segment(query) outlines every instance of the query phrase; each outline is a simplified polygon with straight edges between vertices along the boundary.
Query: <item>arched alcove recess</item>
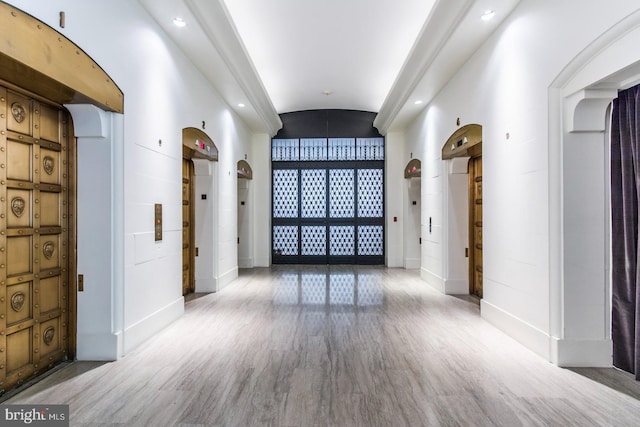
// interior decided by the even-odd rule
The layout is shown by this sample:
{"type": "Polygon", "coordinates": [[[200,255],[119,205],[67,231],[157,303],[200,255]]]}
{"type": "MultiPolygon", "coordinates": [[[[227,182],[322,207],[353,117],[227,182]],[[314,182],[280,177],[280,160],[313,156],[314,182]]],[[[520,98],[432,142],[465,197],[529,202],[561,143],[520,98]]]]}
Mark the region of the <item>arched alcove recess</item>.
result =
{"type": "Polygon", "coordinates": [[[195,292],[215,292],[219,290],[217,273],[218,269],[217,241],[218,213],[218,192],[217,165],[219,154],[217,147],[210,137],[200,129],[192,127],[187,127],[182,130],[183,166],[183,187],[187,177],[190,187],[182,190],[190,193],[189,203],[190,211],[187,218],[183,210],[183,225],[189,223],[191,240],[189,244],[192,250],[190,257],[192,263],[190,266],[195,284],[195,292]],[[185,163],[192,164],[188,177],[184,176],[185,163]]]}
{"type": "Polygon", "coordinates": [[[416,178],[420,178],[421,176],[421,161],[418,159],[413,159],[409,161],[404,170],[404,177],[405,179],[416,178]]]}
{"type": "Polygon", "coordinates": [[[422,203],[421,180],[421,161],[416,158],[412,158],[407,164],[404,169],[404,205],[405,203],[403,222],[404,248],[403,266],[407,269],[418,269],[421,267],[422,255],[422,203]]]}
{"type": "Polygon", "coordinates": [[[443,234],[442,239],[446,244],[444,277],[437,281],[439,290],[447,294],[467,294],[471,293],[482,294],[482,200],[481,196],[482,182],[481,158],[482,152],[482,126],[478,124],[468,124],[454,131],[442,146],[442,159],[445,163],[445,169],[448,173],[444,175],[446,188],[445,193],[445,210],[442,221],[443,234]]]}
{"type": "Polygon", "coordinates": [[[253,172],[251,167],[248,162],[244,160],[239,160],[237,166],[237,177],[240,179],[246,179],[251,180],[253,177],[253,172]]]}
{"type": "Polygon", "coordinates": [[[254,239],[253,235],[254,225],[253,213],[254,191],[250,183],[253,178],[253,171],[249,163],[245,160],[239,160],[237,164],[237,259],[239,268],[252,268],[254,265],[254,256],[253,251],[254,239]]]}
{"type": "Polygon", "coordinates": [[[0,79],[4,80],[59,104],[93,104],[104,110],[123,113],[124,107],[124,95],[117,86],[98,64],[76,45],[57,31],[31,16],[5,3],[0,2],[0,15],[2,22],[0,29],[0,39],[11,42],[0,43],[0,79]]]}

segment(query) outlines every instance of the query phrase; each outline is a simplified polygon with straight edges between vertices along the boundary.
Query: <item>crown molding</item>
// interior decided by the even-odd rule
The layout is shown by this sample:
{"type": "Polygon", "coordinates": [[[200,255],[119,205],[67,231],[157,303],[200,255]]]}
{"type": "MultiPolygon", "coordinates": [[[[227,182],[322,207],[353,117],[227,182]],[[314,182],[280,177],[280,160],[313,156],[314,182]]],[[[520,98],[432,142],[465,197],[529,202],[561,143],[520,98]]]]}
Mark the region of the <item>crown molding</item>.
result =
{"type": "Polygon", "coordinates": [[[451,2],[446,0],[439,0],[434,7],[421,30],[404,64],[374,121],[374,125],[381,134],[385,135],[394,120],[427,71],[468,12],[473,3],[473,0],[451,2]]]}
{"type": "Polygon", "coordinates": [[[222,0],[185,0],[186,5],[197,20],[203,32],[218,52],[268,131],[271,136],[275,135],[282,126],[280,118],[267,93],[261,80],[258,75],[227,9],[222,0]]]}

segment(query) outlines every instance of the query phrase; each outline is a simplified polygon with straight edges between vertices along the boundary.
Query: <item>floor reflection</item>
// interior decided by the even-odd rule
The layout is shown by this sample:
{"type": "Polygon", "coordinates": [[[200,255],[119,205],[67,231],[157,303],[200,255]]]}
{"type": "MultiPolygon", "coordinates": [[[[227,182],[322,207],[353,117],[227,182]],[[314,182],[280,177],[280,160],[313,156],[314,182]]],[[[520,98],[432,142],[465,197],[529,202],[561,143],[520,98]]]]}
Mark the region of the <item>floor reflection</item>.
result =
{"type": "Polygon", "coordinates": [[[273,302],[277,305],[333,306],[339,307],[358,306],[362,307],[371,306],[378,306],[383,304],[383,293],[382,282],[377,272],[348,271],[335,271],[328,268],[317,267],[319,271],[281,271],[275,284],[273,302]]]}

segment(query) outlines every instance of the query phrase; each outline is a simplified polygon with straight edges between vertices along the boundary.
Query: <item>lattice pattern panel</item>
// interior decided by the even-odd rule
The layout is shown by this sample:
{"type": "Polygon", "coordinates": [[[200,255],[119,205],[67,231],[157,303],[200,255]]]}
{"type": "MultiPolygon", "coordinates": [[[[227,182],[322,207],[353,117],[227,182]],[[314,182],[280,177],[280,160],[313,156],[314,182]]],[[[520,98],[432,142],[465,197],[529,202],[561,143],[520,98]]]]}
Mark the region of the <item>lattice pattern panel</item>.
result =
{"type": "Polygon", "coordinates": [[[358,255],[383,255],[383,226],[358,226],[358,255]]]}
{"type": "Polygon", "coordinates": [[[384,138],[358,138],[356,142],[356,154],[357,160],[384,160],[384,138]]]}
{"type": "Polygon", "coordinates": [[[354,170],[350,169],[329,169],[330,193],[330,209],[329,218],[349,218],[354,217],[354,170]]]}
{"type": "Polygon", "coordinates": [[[323,138],[312,138],[308,139],[300,139],[300,161],[323,161],[327,160],[327,139],[323,138]]]}
{"type": "Polygon", "coordinates": [[[295,161],[299,160],[299,139],[272,139],[272,161],[295,161]]]}
{"type": "Polygon", "coordinates": [[[362,218],[383,218],[383,169],[358,169],[358,216],[362,218]]]}
{"type": "Polygon", "coordinates": [[[354,138],[332,138],[328,140],[328,160],[339,160],[337,161],[355,160],[356,156],[355,143],[356,142],[354,138]]]}
{"type": "Polygon", "coordinates": [[[274,299],[274,304],[279,305],[294,305],[298,304],[298,273],[287,273],[278,278],[278,280],[273,282],[278,284],[275,290],[274,299]]]}
{"type": "Polygon", "coordinates": [[[329,294],[330,304],[335,305],[354,305],[355,301],[355,279],[354,274],[330,274],[330,283],[329,294]]]}
{"type": "Polygon", "coordinates": [[[302,237],[301,241],[302,249],[302,255],[309,256],[322,256],[326,254],[326,226],[302,226],[301,228],[302,237]]]}
{"type": "Polygon", "coordinates": [[[326,304],[326,274],[303,273],[301,277],[302,301],[303,304],[318,305],[326,304]]]}
{"type": "Polygon", "coordinates": [[[298,170],[283,170],[275,169],[273,172],[273,218],[298,218],[298,170]]]}
{"type": "Polygon", "coordinates": [[[298,226],[273,226],[273,250],[275,255],[298,255],[298,226]]]}
{"type": "Polygon", "coordinates": [[[301,193],[302,201],[302,218],[326,218],[326,170],[322,169],[304,169],[301,171],[302,189],[301,193]]]}
{"type": "Polygon", "coordinates": [[[354,226],[330,226],[330,240],[329,245],[330,251],[330,255],[335,256],[345,256],[354,255],[354,226]]]}
{"type": "Polygon", "coordinates": [[[383,301],[383,292],[381,280],[372,274],[362,273],[358,275],[358,305],[363,306],[382,305],[383,301]]]}

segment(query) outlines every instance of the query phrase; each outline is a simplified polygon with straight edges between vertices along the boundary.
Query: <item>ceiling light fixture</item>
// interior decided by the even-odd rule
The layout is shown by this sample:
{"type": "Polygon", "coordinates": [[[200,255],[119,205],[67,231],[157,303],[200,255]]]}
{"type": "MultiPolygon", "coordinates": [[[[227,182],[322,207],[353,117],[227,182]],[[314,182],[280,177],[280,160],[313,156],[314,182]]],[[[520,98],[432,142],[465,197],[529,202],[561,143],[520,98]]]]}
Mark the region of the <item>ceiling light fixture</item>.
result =
{"type": "Polygon", "coordinates": [[[243,103],[239,103],[237,106],[240,108],[244,108],[245,106],[245,104],[243,103]]]}
{"type": "Polygon", "coordinates": [[[481,20],[486,21],[488,21],[492,19],[495,15],[495,11],[493,10],[486,10],[481,16],[481,20]]]}
{"type": "Polygon", "coordinates": [[[422,100],[418,100],[414,102],[415,105],[419,105],[423,103],[423,102],[422,100]]]}
{"type": "Polygon", "coordinates": [[[324,90],[323,93],[325,96],[328,96],[332,94],[333,92],[329,90],[324,90]]]}
{"type": "Polygon", "coordinates": [[[181,28],[186,26],[186,22],[180,17],[175,17],[173,20],[173,24],[176,26],[181,28]]]}

